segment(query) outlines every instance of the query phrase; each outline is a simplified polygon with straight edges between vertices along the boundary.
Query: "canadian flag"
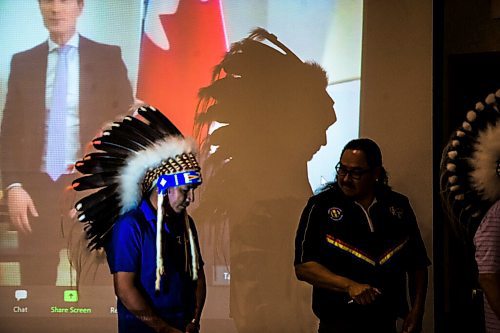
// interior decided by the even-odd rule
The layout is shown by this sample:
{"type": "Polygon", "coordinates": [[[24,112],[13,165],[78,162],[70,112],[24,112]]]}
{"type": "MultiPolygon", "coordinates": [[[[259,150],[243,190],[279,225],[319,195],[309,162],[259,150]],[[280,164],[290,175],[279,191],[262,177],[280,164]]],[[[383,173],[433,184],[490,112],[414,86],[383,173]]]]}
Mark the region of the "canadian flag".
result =
{"type": "Polygon", "coordinates": [[[228,48],[223,19],[221,0],[147,0],[145,4],[145,11],[142,34],[137,91],[138,99],[158,108],[186,135],[192,135],[195,114],[197,103],[197,94],[199,89],[210,84],[213,67],[221,60],[228,48]]]}

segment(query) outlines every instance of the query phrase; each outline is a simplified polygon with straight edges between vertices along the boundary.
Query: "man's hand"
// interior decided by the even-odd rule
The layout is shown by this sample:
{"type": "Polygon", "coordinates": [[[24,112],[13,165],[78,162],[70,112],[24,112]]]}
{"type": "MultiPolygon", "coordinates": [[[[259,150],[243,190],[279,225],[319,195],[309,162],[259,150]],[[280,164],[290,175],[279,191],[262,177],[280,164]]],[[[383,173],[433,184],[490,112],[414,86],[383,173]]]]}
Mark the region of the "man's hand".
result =
{"type": "Polygon", "coordinates": [[[298,279],[309,283],[316,287],[323,288],[334,291],[335,292],[348,293],[351,300],[349,303],[355,302],[355,303],[364,305],[371,304],[381,293],[378,289],[366,284],[360,284],[344,276],[338,275],[332,272],[324,266],[314,261],[309,261],[307,262],[295,265],[295,269],[298,279]]]}
{"type": "Polygon", "coordinates": [[[350,297],[355,303],[363,305],[367,305],[373,303],[375,300],[381,293],[378,289],[370,286],[371,285],[365,284],[354,283],[348,287],[348,293],[350,297]]]}
{"type": "Polygon", "coordinates": [[[31,197],[22,187],[13,187],[7,191],[7,202],[9,213],[10,219],[17,231],[27,234],[32,232],[28,217],[28,210],[32,216],[37,217],[39,216],[35,206],[31,197]]]}

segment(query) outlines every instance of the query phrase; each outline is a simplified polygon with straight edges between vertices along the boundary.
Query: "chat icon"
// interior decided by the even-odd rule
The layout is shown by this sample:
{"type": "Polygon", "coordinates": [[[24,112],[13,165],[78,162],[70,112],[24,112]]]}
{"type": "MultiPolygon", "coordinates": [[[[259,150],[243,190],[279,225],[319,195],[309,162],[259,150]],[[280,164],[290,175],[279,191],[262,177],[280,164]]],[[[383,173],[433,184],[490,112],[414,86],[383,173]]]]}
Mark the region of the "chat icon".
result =
{"type": "Polygon", "coordinates": [[[17,301],[23,300],[28,298],[28,294],[27,290],[16,290],[15,293],[15,297],[17,301]]]}

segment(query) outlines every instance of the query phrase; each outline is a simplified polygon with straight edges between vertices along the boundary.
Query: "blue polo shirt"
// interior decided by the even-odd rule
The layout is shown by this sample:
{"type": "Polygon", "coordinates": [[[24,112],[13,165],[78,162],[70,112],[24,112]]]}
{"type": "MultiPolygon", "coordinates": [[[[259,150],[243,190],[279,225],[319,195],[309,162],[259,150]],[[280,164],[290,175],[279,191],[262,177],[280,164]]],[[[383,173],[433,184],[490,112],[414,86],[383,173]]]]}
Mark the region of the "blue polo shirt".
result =
{"type": "MultiPolygon", "coordinates": [[[[111,273],[122,272],[135,272],[137,276],[136,285],[158,315],[164,319],[170,324],[182,330],[189,321],[193,318],[196,301],[195,295],[197,282],[193,280],[185,270],[185,253],[184,236],[185,230],[182,216],[167,219],[164,223],[163,241],[164,239],[163,253],[165,272],[161,279],[159,292],[155,292],[156,268],[156,212],[147,199],[143,199],[138,207],[120,217],[113,227],[111,240],[106,249],[108,261],[111,273]]],[[[126,309],[118,298],[117,304],[119,332],[153,332],[150,328],[126,309]]],[[[196,246],[200,254],[198,239],[194,223],[189,216],[189,222],[195,238],[196,246]]],[[[200,267],[204,264],[200,256],[200,267]]]]}

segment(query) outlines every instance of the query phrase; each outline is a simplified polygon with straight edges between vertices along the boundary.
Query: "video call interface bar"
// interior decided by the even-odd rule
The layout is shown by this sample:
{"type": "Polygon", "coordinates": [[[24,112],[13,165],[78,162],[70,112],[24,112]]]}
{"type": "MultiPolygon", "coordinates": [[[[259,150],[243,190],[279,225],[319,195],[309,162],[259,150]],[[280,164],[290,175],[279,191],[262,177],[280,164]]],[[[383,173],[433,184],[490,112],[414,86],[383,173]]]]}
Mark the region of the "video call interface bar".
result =
{"type": "Polygon", "coordinates": [[[21,287],[0,287],[0,297],[3,301],[0,304],[0,317],[57,317],[61,316],[66,317],[78,317],[82,316],[95,317],[107,317],[117,315],[116,304],[116,298],[112,286],[93,286],[86,288],[81,286],[78,290],[74,287],[63,287],[23,286],[21,287]]]}

